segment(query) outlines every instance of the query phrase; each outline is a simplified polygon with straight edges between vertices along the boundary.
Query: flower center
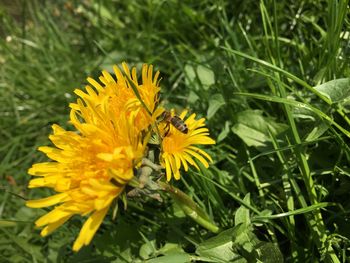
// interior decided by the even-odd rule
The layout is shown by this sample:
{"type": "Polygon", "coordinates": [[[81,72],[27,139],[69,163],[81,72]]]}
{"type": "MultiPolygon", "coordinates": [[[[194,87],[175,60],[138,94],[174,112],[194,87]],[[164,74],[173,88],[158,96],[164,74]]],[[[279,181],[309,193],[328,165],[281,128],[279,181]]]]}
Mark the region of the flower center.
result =
{"type": "Polygon", "coordinates": [[[163,141],[163,147],[165,152],[172,153],[182,152],[184,147],[184,137],[181,133],[174,131],[174,134],[169,135],[164,138],[163,141]]]}

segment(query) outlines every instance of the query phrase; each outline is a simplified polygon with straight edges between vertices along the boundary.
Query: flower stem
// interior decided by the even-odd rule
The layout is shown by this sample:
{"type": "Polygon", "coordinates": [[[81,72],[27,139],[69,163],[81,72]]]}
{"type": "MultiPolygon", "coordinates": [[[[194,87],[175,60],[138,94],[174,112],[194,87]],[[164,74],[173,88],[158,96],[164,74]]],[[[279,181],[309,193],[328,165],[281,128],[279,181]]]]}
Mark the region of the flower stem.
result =
{"type": "Polygon", "coordinates": [[[177,188],[166,183],[159,181],[158,182],[158,183],[162,190],[163,190],[169,193],[170,195],[174,200],[180,207],[184,212],[185,214],[191,218],[200,225],[210,231],[214,233],[218,233],[221,229],[213,223],[205,212],[186,194],[177,188]]]}
{"type": "Polygon", "coordinates": [[[147,166],[151,168],[156,171],[161,171],[159,170],[163,169],[163,167],[154,163],[150,160],[147,158],[143,158],[142,161],[142,165],[147,166]]]}

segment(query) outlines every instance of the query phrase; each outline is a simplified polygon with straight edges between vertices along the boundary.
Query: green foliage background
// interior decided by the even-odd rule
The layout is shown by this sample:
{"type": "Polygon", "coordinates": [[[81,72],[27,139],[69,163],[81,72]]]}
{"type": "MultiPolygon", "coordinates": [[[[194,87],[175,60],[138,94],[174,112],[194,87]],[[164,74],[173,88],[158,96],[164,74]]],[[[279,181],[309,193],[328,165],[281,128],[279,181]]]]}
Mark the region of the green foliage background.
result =
{"type": "Polygon", "coordinates": [[[6,0],[0,3],[0,169],[1,182],[0,203],[0,262],[283,262],[349,262],[350,231],[349,218],[350,169],[349,128],[350,21],[348,0],[310,1],[306,0],[288,1],[161,0],[114,1],[100,0],[70,1],[6,0]],[[182,180],[174,184],[192,197],[222,230],[214,235],[196,224],[168,197],[161,203],[151,199],[129,201],[127,210],[120,209],[115,220],[109,215],[90,245],[76,254],[70,250],[83,221],[76,217],[47,238],[41,238],[33,223],[37,217],[45,212],[24,207],[24,199],[44,197],[51,193],[46,189],[29,191],[26,187],[30,178],[26,171],[33,163],[42,161],[46,158],[35,149],[39,146],[49,144],[48,138],[53,122],[68,128],[68,104],[76,99],[72,90],[85,87],[87,76],[98,77],[101,70],[124,61],[138,66],[150,62],[161,72],[162,99],[174,107],[185,108],[207,118],[207,124],[217,144],[209,149],[214,161],[210,168],[182,173],[182,180]]]}

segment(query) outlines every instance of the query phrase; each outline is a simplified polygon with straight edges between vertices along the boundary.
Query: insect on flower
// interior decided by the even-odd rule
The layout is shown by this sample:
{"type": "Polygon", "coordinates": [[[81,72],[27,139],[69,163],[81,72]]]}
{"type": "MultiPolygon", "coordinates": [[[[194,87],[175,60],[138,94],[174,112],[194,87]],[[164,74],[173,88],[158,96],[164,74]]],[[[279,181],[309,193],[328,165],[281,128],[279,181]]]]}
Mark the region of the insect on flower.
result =
{"type": "MultiPolygon", "coordinates": [[[[196,114],[192,113],[189,117],[186,118],[188,111],[184,110],[178,116],[181,121],[186,125],[186,133],[180,131],[173,125],[169,124],[170,120],[162,123],[159,128],[162,134],[166,134],[162,140],[161,164],[166,170],[167,181],[170,181],[173,176],[177,180],[181,178],[180,171],[181,166],[188,172],[189,165],[194,166],[199,170],[200,169],[195,160],[196,159],[207,168],[212,160],[210,156],[203,150],[197,147],[197,145],[204,145],[215,144],[215,141],[209,137],[209,130],[205,126],[205,118],[196,119],[196,114]]],[[[174,116],[173,111],[171,109],[172,116],[174,116]]],[[[163,113],[164,115],[168,115],[168,113],[163,113]]]]}
{"type": "MultiPolygon", "coordinates": [[[[176,115],[172,116],[171,112],[167,111],[164,111],[161,118],[162,118],[162,121],[165,121],[169,126],[169,124],[173,125],[176,129],[182,133],[187,134],[188,132],[188,128],[184,121],[178,116],[176,115]]],[[[168,134],[169,130],[168,130],[165,135],[165,136],[168,134]]]]}

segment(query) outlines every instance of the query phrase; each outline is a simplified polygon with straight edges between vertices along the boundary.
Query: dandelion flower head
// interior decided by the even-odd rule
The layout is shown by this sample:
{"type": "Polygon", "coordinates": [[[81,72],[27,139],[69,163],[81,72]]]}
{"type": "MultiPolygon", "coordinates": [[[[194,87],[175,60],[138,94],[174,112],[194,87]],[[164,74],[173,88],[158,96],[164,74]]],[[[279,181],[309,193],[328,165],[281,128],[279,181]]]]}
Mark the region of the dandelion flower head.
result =
{"type": "Polygon", "coordinates": [[[36,222],[36,226],[43,227],[41,234],[45,236],[51,233],[67,221],[74,215],[88,216],[73,246],[73,251],[78,251],[83,246],[89,244],[108,211],[112,203],[123,191],[125,186],[133,178],[133,168],[138,165],[144,154],[145,148],[151,131],[150,126],[161,110],[156,111],[159,89],[158,72],[153,76],[153,67],[144,65],[142,69],[142,81],[139,85],[135,68],[130,72],[128,66],[123,62],[124,75],[118,67],[114,66],[116,81],[107,71],[103,71],[100,80],[102,84],[89,77],[88,82],[94,87],[86,86],[86,92],[78,89],[74,92],[80,97],[77,102],[71,104],[70,121],[77,131],[68,131],[57,125],[53,125],[53,134],[49,137],[54,147],[42,146],[38,149],[46,154],[52,161],[34,164],[27,172],[36,177],[29,182],[29,188],[44,187],[49,187],[58,193],[42,199],[27,201],[27,206],[37,208],[55,206],[51,211],[39,218],[36,222]],[[129,79],[133,82],[146,106],[152,115],[146,111],[129,86],[129,79]]]}
{"type": "Polygon", "coordinates": [[[209,130],[205,126],[205,118],[200,118],[199,120],[195,120],[196,114],[191,114],[186,120],[185,118],[188,112],[185,110],[178,116],[183,120],[185,125],[186,123],[188,130],[187,134],[182,132],[172,125],[167,127],[163,124],[160,128],[165,136],[162,142],[162,148],[163,148],[161,156],[162,164],[165,167],[167,180],[170,181],[173,175],[176,180],[180,180],[180,169],[183,165],[185,171],[188,171],[188,164],[192,165],[199,169],[199,166],[195,163],[195,158],[207,168],[212,160],[210,156],[196,145],[202,145],[215,144],[215,141],[209,137],[209,130]]]}

